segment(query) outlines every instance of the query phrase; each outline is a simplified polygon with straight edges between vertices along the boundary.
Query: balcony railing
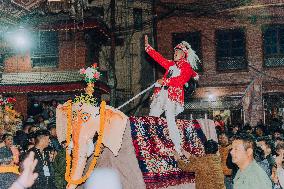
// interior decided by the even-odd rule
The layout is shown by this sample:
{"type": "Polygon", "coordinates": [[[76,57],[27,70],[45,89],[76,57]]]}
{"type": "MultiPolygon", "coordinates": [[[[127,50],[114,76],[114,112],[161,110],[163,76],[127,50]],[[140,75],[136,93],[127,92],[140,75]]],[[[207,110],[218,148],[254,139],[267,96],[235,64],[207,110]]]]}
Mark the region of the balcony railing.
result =
{"type": "Polygon", "coordinates": [[[218,71],[235,70],[242,70],[247,68],[247,62],[245,58],[243,57],[222,57],[217,60],[217,69],[218,71]]]}

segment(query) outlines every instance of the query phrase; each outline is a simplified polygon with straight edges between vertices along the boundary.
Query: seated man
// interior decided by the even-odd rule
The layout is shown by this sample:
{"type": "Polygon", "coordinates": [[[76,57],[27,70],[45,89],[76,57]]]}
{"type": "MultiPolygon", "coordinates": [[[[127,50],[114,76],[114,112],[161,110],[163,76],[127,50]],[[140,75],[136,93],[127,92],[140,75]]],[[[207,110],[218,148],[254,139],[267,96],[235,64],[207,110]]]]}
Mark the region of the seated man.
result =
{"type": "Polygon", "coordinates": [[[185,171],[191,172],[195,172],[196,182],[196,189],[225,189],[224,180],[224,176],[221,164],[221,160],[219,156],[216,154],[218,151],[218,143],[212,140],[207,140],[204,145],[205,149],[205,156],[199,157],[194,157],[186,151],[183,151],[183,154],[188,158],[189,162],[189,163],[186,162],[182,160],[178,160],[178,167],[185,171]]]}

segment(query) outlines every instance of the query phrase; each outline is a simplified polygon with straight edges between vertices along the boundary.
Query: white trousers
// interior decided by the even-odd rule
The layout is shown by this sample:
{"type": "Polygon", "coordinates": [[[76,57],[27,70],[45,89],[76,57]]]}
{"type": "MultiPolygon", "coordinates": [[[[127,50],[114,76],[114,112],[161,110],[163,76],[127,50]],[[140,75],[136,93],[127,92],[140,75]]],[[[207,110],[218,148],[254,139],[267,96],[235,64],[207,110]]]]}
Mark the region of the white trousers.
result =
{"type": "Polygon", "coordinates": [[[184,110],[183,109],[182,105],[176,102],[171,101],[168,97],[168,91],[163,89],[162,89],[157,96],[154,97],[152,102],[150,106],[150,111],[149,115],[151,116],[160,117],[163,112],[165,112],[168,127],[169,131],[169,135],[173,143],[174,143],[175,149],[180,155],[182,155],[181,148],[182,150],[181,143],[181,137],[180,133],[176,124],[175,117],[180,113],[184,110]]]}

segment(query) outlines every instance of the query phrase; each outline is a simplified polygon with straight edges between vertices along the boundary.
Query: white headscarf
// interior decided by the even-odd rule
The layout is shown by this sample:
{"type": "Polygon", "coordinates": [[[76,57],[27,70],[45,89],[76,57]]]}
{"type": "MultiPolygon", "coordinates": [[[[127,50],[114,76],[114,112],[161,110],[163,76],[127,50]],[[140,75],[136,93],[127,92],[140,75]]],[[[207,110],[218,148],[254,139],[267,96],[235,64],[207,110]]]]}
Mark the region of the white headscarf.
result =
{"type": "Polygon", "coordinates": [[[188,42],[184,41],[183,41],[174,48],[176,49],[180,49],[185,53],[187,60],[190,64],[193,69],[195,70],[199,69],[198,68],[197,64],[200,63],[200,60],[196,53],[191,47],[188,42]]]}

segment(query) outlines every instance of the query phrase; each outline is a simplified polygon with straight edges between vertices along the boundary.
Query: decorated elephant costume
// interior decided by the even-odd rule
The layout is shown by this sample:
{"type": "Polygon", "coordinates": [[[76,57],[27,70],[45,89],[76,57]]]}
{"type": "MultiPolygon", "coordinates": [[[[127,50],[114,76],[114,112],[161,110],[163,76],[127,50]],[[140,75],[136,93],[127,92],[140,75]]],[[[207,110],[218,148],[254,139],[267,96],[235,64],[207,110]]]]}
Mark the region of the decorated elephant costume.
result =
{"type": "MultiPolygon", "coordinates": [[[[70,189],[80,188],[90,175],[95,167],[109,167],[117,170],[124,189],[167,188],[188,189],[195,188],[194,179],[194,173],[186,173],[181,171],[177,166],[174,156],[174,145],[170,138],[168,129],[166,119],[151,116],[141,117],[128,117],[120,111],[108,105],[104,101],[99,105],[92,95],[93,91],[94,83],[89,77],[86,91],[87,95],[82,95],[57,107],[56,114],[57,133],[59,142],[67,140],[66,161],[66,169],[65,178],[68,183],[67,188],[70,189]],[[94,147],[93,140],[96,133],[98,133],[98,139],[94,147]]],[[[204,140],[213,138],[210,132],[202,132],[202,126],[197,121],[181,120],[177,120],[177,125],[181,133],[183,144],[183,148],[195,155],[202,155],[204,151],[202,144],[204,140]]],[[[87,75],[91,76],[96,74],[95,66],[89,70],[87,75]]],[[[206,120],[207,125],[214,125],[213,120],[206,120]]]]}

